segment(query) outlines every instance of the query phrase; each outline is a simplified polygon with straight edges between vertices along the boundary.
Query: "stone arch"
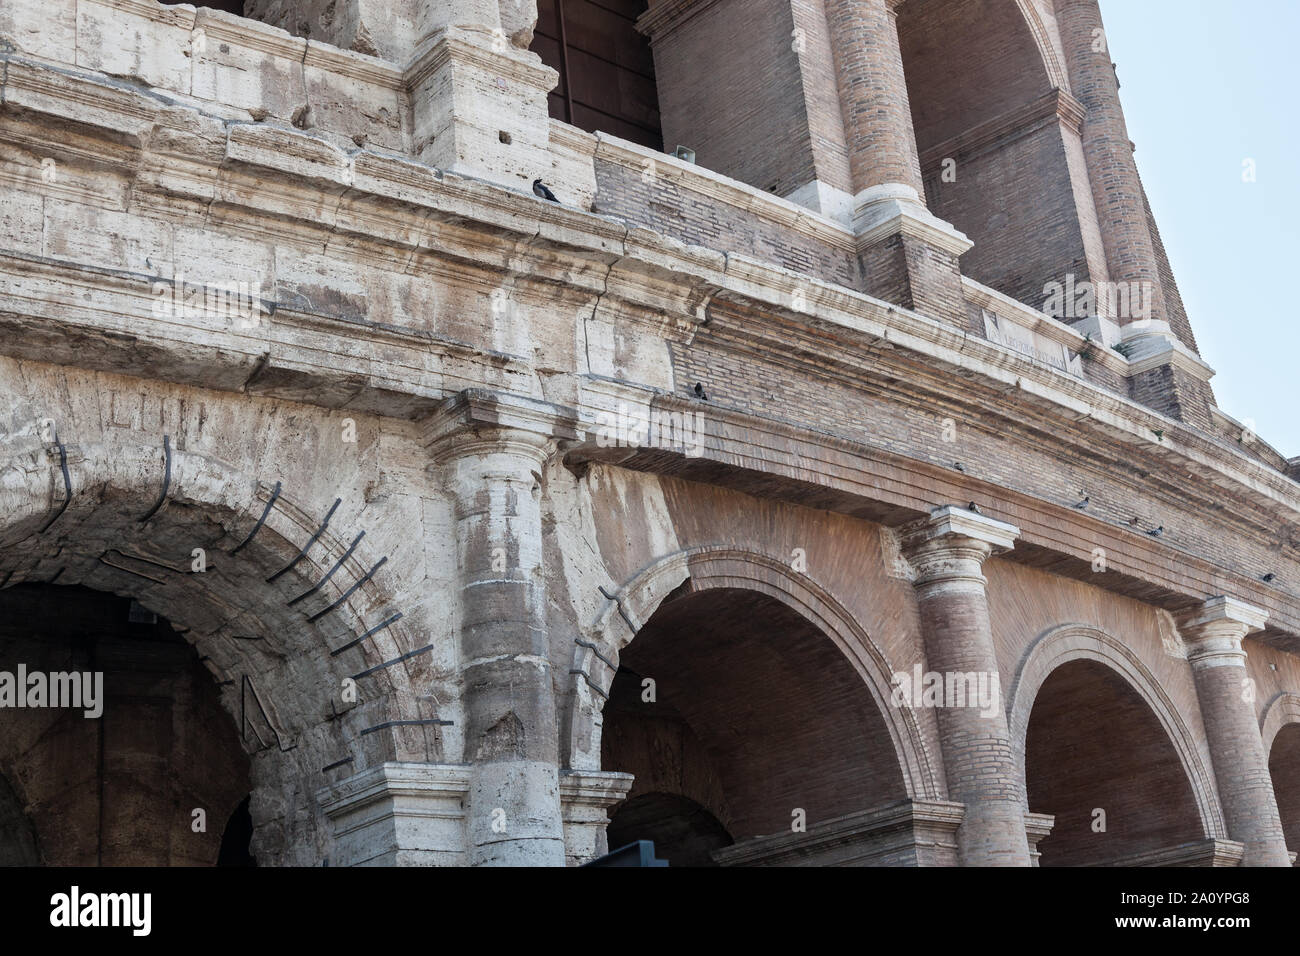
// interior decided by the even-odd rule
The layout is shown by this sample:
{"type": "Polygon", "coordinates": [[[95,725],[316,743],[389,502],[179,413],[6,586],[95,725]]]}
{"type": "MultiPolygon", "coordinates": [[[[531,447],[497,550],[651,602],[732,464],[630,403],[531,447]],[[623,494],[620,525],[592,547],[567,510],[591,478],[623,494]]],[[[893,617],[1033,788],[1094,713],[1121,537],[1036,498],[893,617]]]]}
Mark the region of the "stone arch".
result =
{"type": "Polygon", "coordinates": [[[0,449],[0,588],[25,582],[79,585],[132,598],[169,621],[200,654],[253,757],[255,842],[271,860],[293,852],[312,862],[328,838],[316,821],[314,789],[385,760],[433,761],[441,758],[440,716],[415,691],[428,681],[430,655],[402,612],[400,585],[384,556],[370,549],[363,529],[330,520],[339,505],[313,501],[278,483],[259,480],[216,458],[174,447],[166,437],[155,447],[131,438],[65,446],[54,431],[4,436],[0,449]],[[345,677],[356,680],[358,702],[345,704],[340,693],[345,677]],[[204,549],[207,568],[201,573],[192,570],[192,549],[204,549]],[[291,837],[270,823],[311,830],[291,837]]]}
{"type": "Polygon", "coordinates": [[[1027,735],[1030,717],[1039,691],[1048,678],[1063,665],[1078,661],[1090,661],[1104,666],[1119,675],[1153,713],[1174,749],[1190,786],[1205,837],[1226,840],[1228,836],[1211,769],[1203,759],[1195,738],[1170,697],[1144,663],[1120,640],[1098,628],[1082,624],[1066,624],[1045,631],[1029,645],[1022,656],[1007,697],[1006,707],[1010,734],[1020,776],[1024,780],[1027,735]]]}
{"type": "Polygon", "coordinates": [[[568,752],[563,755],[574,770],[600,770],[600,725],[604,696],[617,670],[620,651],[632,640],[668,595],[688,582],[693,592],[721,589],[748,589],[775,599],[803,617],[830,639],[854,668],[875,705],[890,736],[908,798],[920,800],[940,799],[942,789],[936,764],[923,737],[913,709],[895,706],[890,702],[892,670],[881,650],[843,605],[808,576],[793,571],[785,562],[760,552],[719,545],[692,547],[660,558],[633,576],[617,591],[605,594],[607,601],[600,614],[577,640],[571,669],[574,676],[574,691],[562,725],[568,752]]]}
{"type": "Polygon", "coordinates": [[[1069,91],[1070,87],[1067,74],[1062,64],[1060,54],[1035,0],[1016,0],[1017,5],[1039,49],[1051,87],[1069,91]]]}

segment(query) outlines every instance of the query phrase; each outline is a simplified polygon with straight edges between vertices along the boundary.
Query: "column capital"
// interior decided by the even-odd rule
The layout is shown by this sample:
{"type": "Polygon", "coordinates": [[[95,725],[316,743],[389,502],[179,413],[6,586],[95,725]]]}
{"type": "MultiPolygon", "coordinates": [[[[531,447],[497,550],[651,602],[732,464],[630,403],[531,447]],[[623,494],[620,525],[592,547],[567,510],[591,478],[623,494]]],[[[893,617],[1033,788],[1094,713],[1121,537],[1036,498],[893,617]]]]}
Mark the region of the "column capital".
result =
{"type": "Polygon", "coordinates": [[[903,554],[918,573],[914,585],[921,587],[941,581],[969,581],[983,590],[984,582],[980,569],[989,555],[1012,549],[1020,531],[1017,527],[961,507],[949,505],[935,508],[929,515],[900,529],[900,538],[903,554]]]}
{"type": "Polygon", "coordinates": [[[966,539],[986,545],[992,553],[1012,549],[1021,531],[1016,526],[955,505],[935,507],[929,515],[900,529],[904,552],[910,552],[935,542],[949,541],[952,547],[972,546],[959,539],[966,539]]]}
{"type": "Polygon", "coordinates": [[[423,422],[423,442],[430,455],[429,467],[463,454],[505,451],[521,454],[542,461],[559,441],[578,439],[577,414],[574,409],[523,396],[480,389],[467,389],[449,398],[423,422]]]}
{"type": "Polygon", "coordinates": [[[1247,636],[1263,629],[1269,615],[1267,611],[1227,596],[1217,596],[1208,599],[1201,605],[1184,614],[1180,620],[1180,629],[1188,646],[1188,660],[1195,666],[1205,667],[1220,666],[1244,666],[1246,655],[1241,642],[1247,636]]]}

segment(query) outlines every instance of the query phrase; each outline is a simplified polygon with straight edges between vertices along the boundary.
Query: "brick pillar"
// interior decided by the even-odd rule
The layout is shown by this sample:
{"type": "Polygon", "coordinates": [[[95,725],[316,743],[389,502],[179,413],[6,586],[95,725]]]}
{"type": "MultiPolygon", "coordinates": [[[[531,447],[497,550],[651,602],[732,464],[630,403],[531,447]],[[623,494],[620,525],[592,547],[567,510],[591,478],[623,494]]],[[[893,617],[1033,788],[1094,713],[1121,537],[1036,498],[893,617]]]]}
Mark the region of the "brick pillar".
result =
{"type": "MultiPolygon", "coordinates": [[[[1011,549],[1020,532],[1014,526],[951,506],[940,508],[906,530],[903,537],[906,554],[917,574],[914,580],[929,671],[945,675],[975,673],[995,678],[1000,674],[993,644],[982,565],[992,552],[1011,549]]],[[[1015,759],[998,678],[998,704],[987,717],[978,706],[942,706],[936,710],[949,799],[965,804],[965,815],[956,837],[963,866],[1030,866],[1024,787],[1015,759]]]]}
{"type": "Polygon", "coordinates": [[[973,243],[949,224],[932,215],[926,207],[894,10],[899,0],[825,0],[854,192],[852,226],[857,236],[857,251],[862,267],[862,289],[871,295],[961,326],[970,325],[961,288],[958,259],[973,243]]]}
{"type": "MultiPolygon", "coordinates": [[[[1144,196],[1119,98],[1117,77],[1105,40],[1098,0],[1056,0],[1056,11],[1073,93],[1086,109],[1081,132],[1087,168],[1092,185],[1111,282],[1148,283],[1151,293],[1149,320],[1167,330],[1168,320],[1152,234],[1149,228],[1144,196]]],[[[1121,327],[1141,317],[1120,315],[1116,317],[1121,327]]]]}
{"type": "Polygon", "coordinates": [[[826,0],[826,13],[830,30],[854,190],[858,193],[874,187],[901,186],[910,191],[910,197],[922,203],[923,186],[902,62],[894,7],[899,0],[826,0]]]}
{"type": "Polygon", "coordinates": [[[541,466],[553,449],[555,437],[577,437],[559,409],[533,400],[470,390],[453,398],[433,417],[428,446],[453,498],[459,566],[460,668],[463,689],[465,761],[470,764],[467,824],[468,858],[472,865],[565,865],[560,788],[557,722],[546,627],[539,490],[541,466]]]}
{"type": "Polygon", "coordinates": [[[1246,655],[1241,643],[1245,636],[1264,627],[1268,612],[1223,596],[1208,599],[1195,616],[1185,620],[1181,628],[1194,678],[1229,836],[1245,845],[1242,866],[1291,866],[1254,704],[1255,694],[1245,669],[1246,655]]]}

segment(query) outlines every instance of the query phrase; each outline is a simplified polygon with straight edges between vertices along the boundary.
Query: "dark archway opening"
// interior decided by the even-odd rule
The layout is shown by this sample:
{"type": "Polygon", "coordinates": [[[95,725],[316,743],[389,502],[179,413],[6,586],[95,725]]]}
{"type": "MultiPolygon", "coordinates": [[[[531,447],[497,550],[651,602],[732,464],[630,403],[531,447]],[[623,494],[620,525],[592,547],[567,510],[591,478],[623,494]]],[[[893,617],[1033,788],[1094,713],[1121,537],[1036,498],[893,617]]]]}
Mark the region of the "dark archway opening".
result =
{"type": "Polygon", "coordinates": [[[731,845],[735,842],[720,821],[699,803],[681,795],[652,792],[633,797],[616,808],[607,830],[609,849],[614,850],[640,839],[650,840],[655,844],[657,858],[667,860],[673,867],[709,867],[717,865],[711,855],[712,851],[731,845]]]}
{"type": "Polygon", "coordinates": [[[1044,681],[1035,700],[1027,730],[1025,767],[1030,811],[1055,815],[1052,833],[1039,844],[1041,866],[1114,865],[1134,855],[1172,848],[1203,839],[1203,830],[1191,786],[1173,744],[1151,708],[1122,676],[1101,663],[1079,660],[1062,665],[1044,681]]]}
{"type": "Polygon", "coordinates": [[[231,816],[222,835],[218,856],[217,865],[223,867],[256,867],[256,861],[251,852],[250,846],[254,828],[250,810],[251,794],[242,801],[231,816]]]}
{"type": "Polygon", "coordinates": [[[233,14],[239,16],[244,16],[244,10],[245,4],[244,0],[204,0],[206,1],[195,5],[200,8],[207,8],[221,11],[233,14]]]}
{"type": "Polygon", "coordinates": [[[740,588],[691,591],[689,582],[668,597],[621,655],[620,667],[604,710],[602,767],[632,773],[636,778],[626,803],[615,811],[609,835],[611,849],[636,839],[668,840],[674,854],[702,863],[714,849],[754,837],[792,833],[792,820],[802,818],[808,826],[897,801],[907,796],[892,739],[863,680],[837,646],[813,624],[776,598],[740,588]]]}
{"type": "Polygon", "coordinates": [[[5,733],[0,736],[0,764],[24,799],[25,814],[41,839],[41,857],[47,865],[114,866],[155,865],[213,865],[218,859],[225,822],[249,791],[249,760],[212,677],[193,648],[167,622],[130,599],[78,586],[21,584],[0,592],[0,681],[15,689],[23,673],[30,689],[43,681],[47,689],[44,705],[4,708],[5,733]]]}
{"type": "Polygon", "coordinates": [[[647,9],[646,0],[538,0],[538,18],[531,49],[561,75],[556,89],[549,94],[550,116],[591,132],[603,131],[659,151],[663,148],[653,57],[649,41],[634,28],[637,17],[647,9]]]}
{"type": "Polygon", "coordinates": [[[1269,768],[1286,841],[1287,848],[1294,852],[1300,852],[1300,724],[1287,724],[1281,728],[1273,740],[1269,756],[1269,768]]]}

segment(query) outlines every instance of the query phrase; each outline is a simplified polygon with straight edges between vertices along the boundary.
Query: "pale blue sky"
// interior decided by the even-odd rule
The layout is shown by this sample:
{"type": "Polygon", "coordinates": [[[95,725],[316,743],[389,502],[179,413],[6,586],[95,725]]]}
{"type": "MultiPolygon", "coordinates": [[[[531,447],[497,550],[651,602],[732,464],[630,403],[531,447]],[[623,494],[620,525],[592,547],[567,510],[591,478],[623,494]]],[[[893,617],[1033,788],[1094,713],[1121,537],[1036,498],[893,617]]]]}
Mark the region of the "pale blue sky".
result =
{"type": "Polygon", "coordinates": [[[1122,102],[1138,162],[1203,358],[1218,372],[1212,382],[1220,408],[1240,420],[1253,419],[1259,435],[1288,457],[1300,456],[1300,425],[1296,397],[1300,374],[1300,330],[1289,284],[1300,279],[1300,112],[1294,100],[1300,83],[1300,0],[1253,0],[1249,3],[1202,0],[1100,0],[1112,57],[1118,65],[1122,102]],[[1257,183],[1242,182],[1243,160],[1256,160],[1257,183]]]}

